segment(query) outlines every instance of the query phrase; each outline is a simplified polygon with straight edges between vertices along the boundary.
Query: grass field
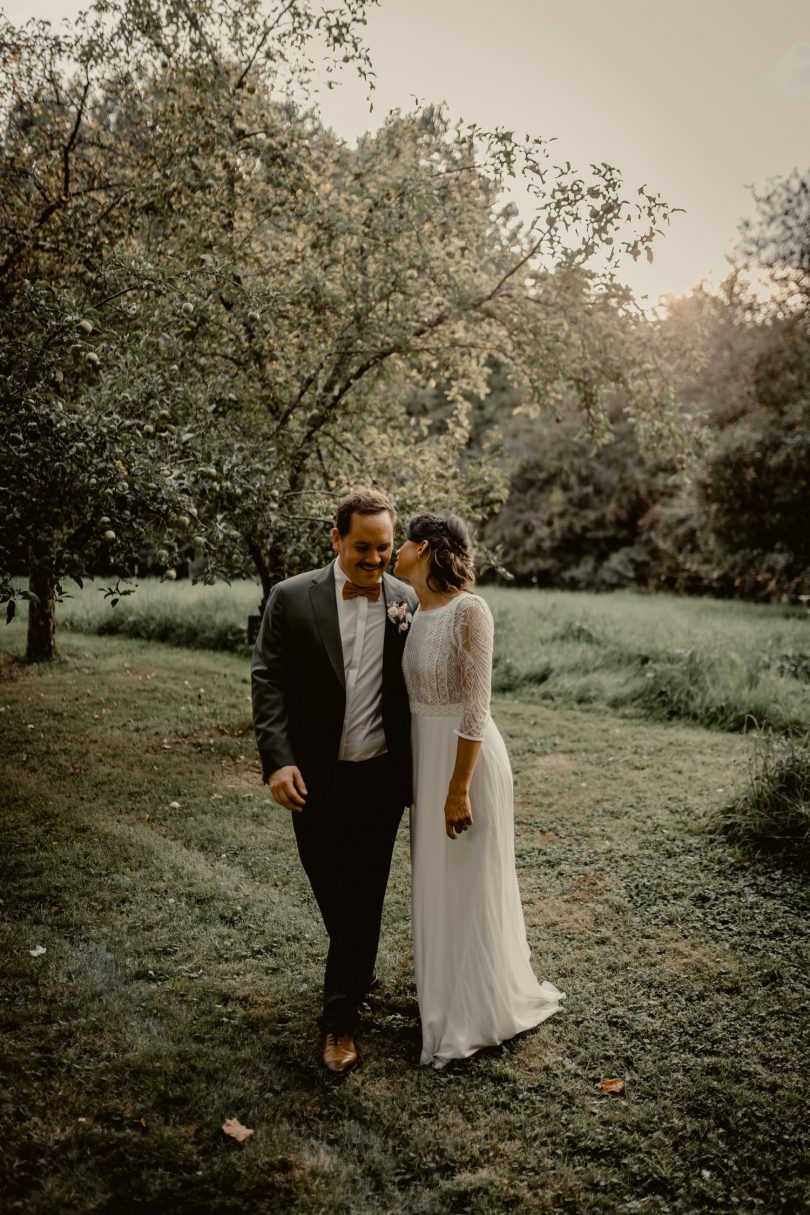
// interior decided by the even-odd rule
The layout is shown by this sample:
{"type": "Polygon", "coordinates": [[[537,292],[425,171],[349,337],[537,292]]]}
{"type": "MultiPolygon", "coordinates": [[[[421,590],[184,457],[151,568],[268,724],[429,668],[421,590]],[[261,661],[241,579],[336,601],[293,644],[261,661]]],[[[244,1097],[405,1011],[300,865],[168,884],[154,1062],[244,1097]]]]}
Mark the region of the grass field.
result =
{"type": "MultiPolygon", "coordinates": [[[[804,609],[624,592],[593,594],[486,587],[483,591],[496,617],[496,646],[493,686],[498,692],[518,691],[523,699],[558,705],[590,705],[662,720],[680,719],[733,731],[759,726],[798,731],[810,729],[810,614],[804,609]]],[[[206,586],[145,580],[115,607],[90,583],[81,591],[71,585],[71,596],[58,606],[59,630],[91,632],[246,654],[245,627],[248,614],[258,611],[259,591],[251,581],[206,586]]],[[[4,635],[14,640],[24,629],[24,605],[19,619],[4,635]]]]}
{"type": "MultiPolygon", "coordinates": [[[[753,741],[748,736],[603,711],[607,690],[582,707],[540,698],[546,683],[524,682],[492,705],[515,766],[518,870],[535,970],[569,993],[563,1011],[536,1031],[440,1073],[416,1066],[420,1042],[409,942],[407,823],[400,832],[386,912],[379,989],[366,1018],[362,1066],[340,1086],[321,1073],[315,1024],[325,942],[295,851],[289,822],[260,786],[251,732],[247,665],[243,656],[62,631],[63,661],[39,669],[22,666],[23,630],[15,624],[4,635],[8,651],[0,669],[3,834],[1,1191],[5,1209],[36,1215],[95,1213],[426,1215],[566,1212],[573,1215],[795,1212],[805,1209],[807,974],[808,895],[798,874],[744,857],[703,829],[743,782],[753,741]],[[243,1147],[225,1138],[219,1128],[231,1116],[255,1130],[243,1147]],[[624,1096],[605,1096],[599,1082],[616,1076],[625,1082],[624,1096]]],[[[593,648],[633,633],[636,650],[695,645],[673,625],[622,623],[622,596],[580,598],[574,620],[603,638],[559,641],[593,648]]],[[[533,603],[529,593],[502,601],[492,596],[507,653],[524,653],[533,603]]],[[[700,642],[731,649],[753,635],[747,612],[704,615],[700,642]]],[[[569,630],[571,617],[548,596],[536,649],[542,661],[547,634],[569,630]]],[[[773,651],[800,647],[798,621],[768,616],[773,651]]]]}

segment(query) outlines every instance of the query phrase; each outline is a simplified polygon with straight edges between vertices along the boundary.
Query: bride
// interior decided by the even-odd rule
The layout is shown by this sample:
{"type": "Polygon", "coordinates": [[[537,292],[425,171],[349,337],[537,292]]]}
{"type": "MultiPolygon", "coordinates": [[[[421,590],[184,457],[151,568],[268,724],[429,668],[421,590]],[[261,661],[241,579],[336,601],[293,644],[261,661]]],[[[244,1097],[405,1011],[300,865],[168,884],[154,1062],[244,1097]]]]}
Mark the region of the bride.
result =
{"type": "Polygon", "coordinates": [[[539,983],[532,971],[515,869],[512,774],[504,742],[489,713],[493,623],[487,603],[469,590],[475,580],[470,536],[459,517],[421,513],[409,522],[394,572],[410,582],[420,599],[405,644],[403,665],[411,709],[414,786],[411,820],[413,935],[415,970],[423,1040],[420,1063],[440,1068],[539,1024],[558,1010],[563,994],[550,982],[539,983]]]}

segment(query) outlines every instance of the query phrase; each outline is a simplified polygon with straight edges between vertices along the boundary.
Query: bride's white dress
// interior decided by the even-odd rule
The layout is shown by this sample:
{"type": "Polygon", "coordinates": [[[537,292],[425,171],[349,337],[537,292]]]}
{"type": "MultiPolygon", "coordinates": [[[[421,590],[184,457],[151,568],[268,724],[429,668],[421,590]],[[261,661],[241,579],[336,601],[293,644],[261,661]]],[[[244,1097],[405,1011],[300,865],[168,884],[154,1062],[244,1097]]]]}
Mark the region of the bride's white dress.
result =
{"type": "Polygon", "coordinates": [[[415,611],[404,650],[403,667],[410,700],[415,794],[411,811],[412,895],[414,961],[423,1038],[421,1063],[441,1068],[452,1059],[466,1058],[484,1046],[496,1045],[540,1023],[557,1011],[564,996],[551,982],[538,982],[532,970],[515,868],[512,773],[505,745],[489,711],[494,622],[486,602],[478,596],[465,591],[440,608],[415,611]],[[483,741],[470,787],[473,825],[453,841],[446,836],[443,810],[460,737],[483,741]]]}

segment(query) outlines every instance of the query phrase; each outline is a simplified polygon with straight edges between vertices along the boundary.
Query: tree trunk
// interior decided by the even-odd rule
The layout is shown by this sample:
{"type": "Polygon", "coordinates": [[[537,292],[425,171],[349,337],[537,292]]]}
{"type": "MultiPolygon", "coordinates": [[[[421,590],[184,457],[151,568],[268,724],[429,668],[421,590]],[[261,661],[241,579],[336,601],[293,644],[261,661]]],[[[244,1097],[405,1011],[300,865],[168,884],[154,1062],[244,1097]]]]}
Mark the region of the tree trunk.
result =
{"type": "Polygon", "coordinates": [[[264,615],[264,610],[272,585],[270,571],[262,552],[260,545],[253,538],[247,538],[248,547],[262,585],[262,598],[259,610],[259,616],[264,615]]]}
{"type": "Polygon", "coordinates": [[[28,624],[26,661],[30,663],[53,660],[58,654],[56,645],[55,580],[52,562],[44,562],[32,567],[29,576],[29,589],[35,597],[28,601],[28,624]]]}

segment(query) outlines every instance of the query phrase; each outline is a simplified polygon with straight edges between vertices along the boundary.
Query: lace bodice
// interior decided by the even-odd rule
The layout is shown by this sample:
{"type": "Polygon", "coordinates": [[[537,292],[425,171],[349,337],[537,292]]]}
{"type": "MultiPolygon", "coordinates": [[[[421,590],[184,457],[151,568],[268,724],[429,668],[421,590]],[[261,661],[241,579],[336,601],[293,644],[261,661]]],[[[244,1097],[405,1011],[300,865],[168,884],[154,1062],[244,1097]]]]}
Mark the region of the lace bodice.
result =
{"type": "Polygon", "coordinates": [[[458,735],[473,740],[482,740],[489,717],[493,639],[493,621],[488,605],[477,595],[463,592],[442,607],[425,611],[417,609],[407,636],[403,658],[403,670],[409,696],[411,712],[418,715],[460,716],[458,735]]]}

